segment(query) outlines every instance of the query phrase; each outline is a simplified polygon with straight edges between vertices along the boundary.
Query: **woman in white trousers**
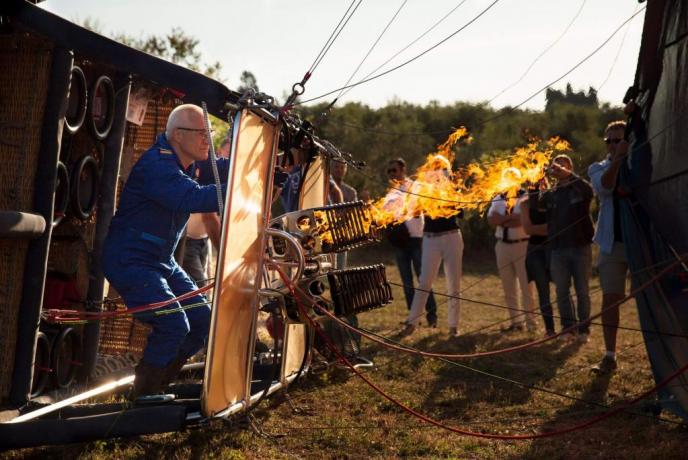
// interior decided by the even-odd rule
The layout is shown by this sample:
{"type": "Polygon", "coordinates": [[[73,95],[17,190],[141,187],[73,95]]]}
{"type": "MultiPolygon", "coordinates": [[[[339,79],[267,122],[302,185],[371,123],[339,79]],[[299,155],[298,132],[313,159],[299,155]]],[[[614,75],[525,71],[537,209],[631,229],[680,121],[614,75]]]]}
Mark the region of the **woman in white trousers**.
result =
{"type": "Polygon", "coordinates": [[[412,305],[406,323],[406,327],[401,334],[405,336],[414,332],[423,314],[428,297],[433,284],[439,273],[440,264],[444,261],[444,270],[446,279],[447,293],[450,297],[448,303],[448,323],[450,336],[458,336],[458,324],[460,309],[460,302],[458,298],[460,291],[460,284],[462,273],[462,258],[464,245],[456,216],[449,218],[425,218],[422,248],[422,256],[421,271],[418,290],[414,294],[412,305]]]}

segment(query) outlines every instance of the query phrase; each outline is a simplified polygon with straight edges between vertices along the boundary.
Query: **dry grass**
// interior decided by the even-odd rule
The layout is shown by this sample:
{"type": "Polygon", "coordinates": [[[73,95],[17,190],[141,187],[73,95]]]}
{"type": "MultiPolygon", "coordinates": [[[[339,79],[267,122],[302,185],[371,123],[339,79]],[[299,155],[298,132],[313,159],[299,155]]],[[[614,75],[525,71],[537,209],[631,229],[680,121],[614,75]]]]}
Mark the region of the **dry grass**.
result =
{"type": "MultiPolygon", "coordinates": [[[[274,436],[263,437],[223,422],[181,433],[9,453],[9,458],[50,457],[95,459],[114,458],[382,458],[405,457],[496,458],[680,458],[688,440],[688,432],[678,425],[624,413],[579,432],[533,441],[490,441],[456,435],[417,421],[377,395],[360,380],[343,371],[335,370],[307,378],[288,391],[300,413],[296,413],[281,398],[274,398],[255,412],[263,429],[274,436]]],[[[446,423],[473,430],[517,434],[556,429],[592,418],[601,408],[482,375],[472,368],[585,400],[610,405],[618,404],[654,385],[641,335],[632,331],[619,331],[619,370],[607,379],[590,374],[588,367],[599,359],[603,350],[601,328],[594,325],[589,344],[565,345],[558,341],[520,352],[458,362],[462,367],[445,362],[401,355],[370,344],[364,347],[364,355],[373,358],[377,367],[367,372],[368,376],[401,401],[446,423]]],[[[463,301],[461,315],[461,338],[449,339],[446,334],[446,307],[440,298],[440,329],[423,328],[404,342],[424,349],[463,352],[501,348],[531,340],[544,332],[507,335],[498,331],[499,326],[472,334],[464,334],[508,317],[507,311],[463,301]]],[[[501,289],[490,254],[465,263],[464,287],[484,276],[484,280],[465,293],[467,297],[502,304],[501,289]]],[[[362,326],[387,335],[398,330],[406,311],[401,288],[394,288],[396,301],[389,307],[359,316],[362,326]]],[[[622,325],[634,327],[639,326],[633,302],[622,306],[622,325]]],[[[594,313],[600,309],[600,293],[592,296],[594,313]]],[[[392,263],[387,270],[391,280],[400,280],[392,263]]],[[[435,291],[444,292],[444,280],[438,280],[435,291]]],[[[368,253],[366,259],[379,261],[382,256],[368,253]]],[[[663,415],[676,422],[675,416],[663,415]]]]}

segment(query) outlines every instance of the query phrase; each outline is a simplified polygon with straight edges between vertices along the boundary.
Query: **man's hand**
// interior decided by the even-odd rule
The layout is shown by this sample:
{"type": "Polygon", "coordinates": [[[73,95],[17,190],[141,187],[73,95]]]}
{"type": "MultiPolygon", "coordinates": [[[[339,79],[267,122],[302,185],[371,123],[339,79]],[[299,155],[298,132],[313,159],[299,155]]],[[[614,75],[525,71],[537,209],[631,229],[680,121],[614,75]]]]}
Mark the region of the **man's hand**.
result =
{"type": "Polygon", "coordinates": [[[628,140],[622,139],[617,145],[614,153],[612,156],[612,161],[620,161],[628,155],[629,145],[628,140]]]}

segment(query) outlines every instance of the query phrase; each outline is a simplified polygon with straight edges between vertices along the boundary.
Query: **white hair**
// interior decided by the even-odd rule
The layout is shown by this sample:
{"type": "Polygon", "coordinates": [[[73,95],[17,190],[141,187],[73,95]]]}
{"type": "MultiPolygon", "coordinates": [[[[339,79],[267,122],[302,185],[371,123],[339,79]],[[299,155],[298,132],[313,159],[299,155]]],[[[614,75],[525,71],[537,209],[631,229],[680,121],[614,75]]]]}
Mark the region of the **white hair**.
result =
{"type": "Polygon", "coordinates": [[[196,105],[192,104],[184,104],[174,108],[168,117],[165,134],[168,139],[172,136],[173,130],[179,127],[189,124],[189,114],[193,112],[202,114],[202,109],[196,105]]]}

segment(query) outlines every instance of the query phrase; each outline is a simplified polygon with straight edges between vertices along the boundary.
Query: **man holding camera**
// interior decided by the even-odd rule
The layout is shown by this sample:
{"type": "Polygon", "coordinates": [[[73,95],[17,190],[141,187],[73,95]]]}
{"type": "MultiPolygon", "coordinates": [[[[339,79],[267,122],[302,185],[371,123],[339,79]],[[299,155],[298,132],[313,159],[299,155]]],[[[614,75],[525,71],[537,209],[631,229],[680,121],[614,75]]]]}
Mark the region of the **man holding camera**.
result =
{"type": "Polygon", "coordinates": [[[547,210],[547,222],[551,248],[551,276],[555,284],[557,301],[561,318],[562,329],[570,328],[578,323],[578,328],[563,334],[562,339],[573,340],[577,337],[580,342],[587,343],[589,334],[589,326],[586,322],[590,315],[589,281],[591,274],[591,263],[592,259],[591,244],[594,231],[593,224],[590,214],[590,206],[593,196],[592,186],[573,172],[573,162],[569,156],[562,154],[553,159],[550,169],[551,174],[557,181],[556,186],[543,196],[547,210]],[[572,279],[576,293],[577,301],[577,312],[575,312],[569,293],[572,279]]]}
{"type": "Polygon", "coordinates": [[[601,361],[592,368],[594,372],[605,374],[614,371],[617,367],[615,350],[619,319],[619,301],[624,298],[628,264],[625,254],[621,224],[617,183],[618,174],[628,151],[628,143],[624,138],[626,123],[622,121],[614,121],[607,125],[604,138],[607,148],[607,156],[605,160],[590,165],[588,172],[595,194],[599,200],[599,214],[594,240],[600,247],[598,267],[601,288],[603,293],[602,306],[602,314],[603,332],[606,351],[601,361]]]}

